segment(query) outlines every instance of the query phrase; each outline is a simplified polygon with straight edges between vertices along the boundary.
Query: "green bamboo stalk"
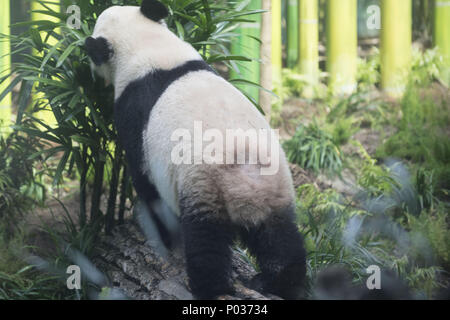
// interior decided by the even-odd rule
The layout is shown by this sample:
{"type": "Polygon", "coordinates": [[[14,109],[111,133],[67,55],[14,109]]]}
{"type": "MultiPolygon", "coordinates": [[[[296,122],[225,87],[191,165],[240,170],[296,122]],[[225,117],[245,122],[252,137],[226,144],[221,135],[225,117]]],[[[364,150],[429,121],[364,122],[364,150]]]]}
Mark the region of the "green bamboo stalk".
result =
{"type": "MultiPolygon", "coordinates": [[[[238,63],[239,71],[231,70],[230,75],[232,79],[239,78],[259,84],[260,76],[260,68],[259,64],[260,54],[260,43],[255,38],[260,38],[260,31],[261,19],[260,15],[243,16],[244,19],[254,20],[254,22],[249,22],[241,23],[235,32],[238,34],[238,39],[232,42],[231,49],[232,54],[235,55],[244,56],[253,59],[251,62],[242,62],[238,63]]],[[[240,85],[241,89],[257,102],[259,101],[259,88],[252,86],[240,85]]],[[[261,0],[251,0],[246,9],[252,10],[257,9],[261,9],[261,0]]]]}
{"type": "Polygon", "coordinates": [[[411,0],[381,0],[381,43],[380,48],[381,70],[381,83],[382,87],[387,94],[393,97],[400,97],[404,92],[411,63],[412,37],[412,4],[411,0]]]}
{"type": "MultiPolygon", "coordinates": [[[[10,131],[9,127],[11,120],[11,107],[12,103],[11,99],[11,95],[9,92],[0,102],[0,134],[5,135],[10,131]]],[[[0,39],[0,77],[8,75],[10,71],[11,67],[11,58],[10,54],[11,50],[10,45],[10,41],[5,38],[0,39]]],[[[0,33],[6,35],[10,34],[9,24],[10,25],[10,0],[0,0],[0,33]]],[[[9,86],[10,82],[9,78],[0,85],[0,94],[4,90],[9,86]]]]}
{"type": "MultiPolygon", "coordinates": [[[[59,22],[59,19],[55,17],[41,13],[33,12],[39,10],[48,10],[41,4],[35,0],[31,2],[31,11],[32,9],[31,16],[32,20],[44,20],[56,22],[59,22]]],[[[53,114],[50,110],[41,110],[35,114],[36,117],[44,122],[48,125],[52,126],[56,126],[57,122],[53,114]]],[[[47,7],[57,12],[59,12],[61,8],[60,0],[55,0],[53,1],[46,1],[45,4],[47,7]]],[[[58,41],[54,37],[50,36],[47,43],[51,45],[55,45],[58,41]]],[[[42,99],[42,95],[38,94],[34,96],[34,99],[42,99]]],[[[45,39],[47,36],[46,32],[41,32],[42,39],[45,39]]],[[[39,53],[35,52],[34,54],[38,55],[39,53]]]]}
{"type": "Polygon", "coordinates": [[[444,67],[442,71],[442,80],[450,87],[450,0],[437,0],[435,3],[434,35],[434,42],[435,46],[437,46],[440,53],[443,57],[444,63],[444,67]]]}
{"type": "Polygon", "coordinates": [[[318,0],[300,0],[299,13],[299,29],[300,57],[298,64],[300,74],[304,75],[306,80],[311,85],[305,89],[303,94],[310,97],[313,93],[312,88],[318,83],[319,77],[319,53],[318,46],[319,42],[318,7],[318,0]]]}
{"type": "Polygon", "coordinates": [[[298,62],[299,54],[299,18],[299,0],[288,0],[287,19],[287,68],[294,68],[298,62]]]}
{"type": "Polygon", "coordinates": [[[282,66],[282,33],[281,0],[272,0],[272,60],[273,83],[275,88],[281,88],[282,76],[281,78],[282,66]]]}
{"type": "Polygon", "coordinates": [[[357,42],[357,0],[328,0],[327,11],[327,70],[329,74],[329,84],[333,93],[338,94],[351,94],[356,88],[357,42]]]}

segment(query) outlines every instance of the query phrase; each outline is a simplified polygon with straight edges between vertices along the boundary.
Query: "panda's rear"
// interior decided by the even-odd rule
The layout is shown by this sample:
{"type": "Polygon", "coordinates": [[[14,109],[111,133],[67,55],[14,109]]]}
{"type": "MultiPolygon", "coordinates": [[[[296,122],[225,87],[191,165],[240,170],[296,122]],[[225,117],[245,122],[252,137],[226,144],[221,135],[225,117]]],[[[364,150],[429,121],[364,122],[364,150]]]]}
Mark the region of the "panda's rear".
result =
{"type": "Polygon", "coordinates": [[[152,203],[161,199],[180,216],[188,275],[192,292],[199,298],[211,298],[221,294],[230,293],[233,289],[230,279],[231,265],[230,247],[238,235],[257,259],[262,273],[254,282],[260,289],[288,298],[299,298],[304,281],[305,271],[305,255],[302,238],[295,223],[295,206],[292,180],[285,156],[278,140],[274,139],[268,123],[244,95],[215,73],[200,57],[191,46],[177,38],[159,21],[168,14],[164,7],[155,0],[144,0],[141,9],[130,7],[117,7],[99,16],[93,37],[86,41],[87,51],[102,74],[112,76],[116,91],[115,122],[120,142],[125,150],[134,185],[138,195],[151,209],[152,203]],[[233,141],[248,136],[259,138],[230,148],[226,140],[230,132],[234,134],[233,141]],[[124,26],[128,24],[138,34],[134,38],[124,26]],[[134,42],[133,38],[143,39],[141,44],[134,42]]]}

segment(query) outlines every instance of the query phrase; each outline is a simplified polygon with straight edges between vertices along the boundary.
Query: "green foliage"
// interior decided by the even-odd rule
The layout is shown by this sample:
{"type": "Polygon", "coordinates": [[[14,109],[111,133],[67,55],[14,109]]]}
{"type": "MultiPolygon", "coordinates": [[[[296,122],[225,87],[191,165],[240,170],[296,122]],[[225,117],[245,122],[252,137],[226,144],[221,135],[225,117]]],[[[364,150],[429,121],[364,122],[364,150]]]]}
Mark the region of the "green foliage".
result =
{"type": "MultiPolygon", "coordinates": [[[[386,119],[391,106],[386,106],[380,99],[378,95],[371,92],[356,92],[346,97],[333,98],[326,104],[331,105],[329,112],[326,115],[326,121],[328,125],[341,127],[344,131],[344,142],[346,136],[355,134],[362,127],[369,127],[373,128],[382,127],[386,124],[386,119]]],[[[336,142],[339,141],[339,134],[337,138],[336,142]]]]}
{"type": "Polygon", "coordinates": [[[376,85],[380,82],[381,77],[380,70],[380,57],[379,50],[374,47],[372,51],[370,56],[364,59],[362,58],[358,58],[357,63],[357,73],[356,77],[358,85],[358,91],[362,92],[370,89],[374,89],[376,85]]]}
{"type": "MultiPolygon", "coordinates": [[[[21,226],[17,227],[13,235],[7,241],[0,236],[0,300],[54,299],[58,299],[62,297],[62,288],[67,289],[57,282],[56,276],[38,272],[33,266],[23,260],[23,254],[26,247],[25,241],[26,237],[23,228],[23,223],[21,226]]],[[[0,221],[0,234],[7,232],[8,226],[5,219],[0,221]]]]}
{"type": "Polygon", "coordinates": [[[356,239],[356,235],[367,213],[344,203],[345,199],[341,198],[334,190],[330,189],[320,192],[312,185],[303,185],[298,190],[297,213],[301,230],[305,237],[305,243],[308,254],[307,260],[309,277],[313,282],[319,272],[334,265],[339,265],[348,269],[353,275],[355,281],[362,283],[366,276],[366,267],[373,264],[384,265],[371,250],[372,247],[381,252],[384,252],[377,242],[369,238],[356,239]]]}
{"type": "Polygon", "coordinates": [[[433,209],[434,205],[438,200],[436,199],[435,194],[433,179],[433,171],[429,171],[422,168],[418,168],[416,174],[415,184],[418,195],[421,210],[430,208],[433,209]]]}
{"type": "Polygon", "coordinates": [[[33,137],[26,137],[14,132],[6,138],[0,137],[0,219],[5,225],[5,229],[2,236],[8,239],[12,234],[15,227],[21,219],[26,211],[34,204],[42,204],[45,199],[45,187],[39,182],[42,172],[38,172],[35,168],[36,163],[36,159],[30,159],[29,154],[38,149],[40,145],[38,140],[33,137]]]}
{"type": "Polygon", "coordinates": [[[438,48],[430,49],[423,51],[417,48],[413,48],[412,56],[411,71],[410,76],[412,83],[420,86],[429,85],[433,81],[437,79],[442,75],[440,71],[443,67],[443,57],[439,53],[438,48]]]}
{"type": "Polygon", "coordinates": [[[161,0],[168,7],[171,14],[167,21],[169,28],[177,34],[180,38],[194,46],[208,63],[221,62],[225,63],[231,68],[230,61],[250,61],[251,59],[247,57],[230,55],[227,46],[236,35],[233,31],[237,27],[237,23],[243,22],[250,23],[254,22],[250,16],[265,12],[262,10],[247,10],[240,5],[223,1],[217,2],[212,5],[207,0],[161,0]]]}
{"type": "Polygon", "coordinates": [[[449,245],[448,208],[442,205],[438,210],[431,211],[423,210],[418,217],[405,212],[407,219],[401,224],[383,213],[373,213],[360,208],[362,204],[357,199],[347,200],[331,189],[320,191],[313,185],[304,185],[298,188],[297,203],[297,213],[300,229],[305,237],[305,244],[308,254],[307,261],[309,279],[313,282],[321,271],[331,266],[338,265],[351,272],[354,283],[363,284],[367,278],[366,267],[374,264],[384,269],[394,270],[400,278],[406,281],[417,297],[424,298],[432,298],[437,290],[448,285],[444,270],[448,270],[450,250],[449,245]]]}
{"type": "Polygon", "coordinates": [[[333,141],[331,135],[320,129],[318,124],[315,122],[311,122],[308,126],[300,125],[297,129],[295,135],[289,140],[284,143],[284,147],[289,161],[297,164],[306,169],[311,169],[316,172],[322,169],[329,173],[339,173],[342,168],[341,152],[339,148],[333,141]]]}
{"type": "Polygon", "coordinates": [[[312,92],[312,95],[307,93],[316,99],[324,99],[327,94],[327,89],[325,85],[321,83],[313,84],[310,82],[306,76],[299,73],[293,69],[286,69],[286,68],[282,70],[282,89],[278,88],[275,88],[276,92],[282,92],[283,98],[296,97],[303,97],[306,89],[312,92]]]}
{"type": "MultiPolygon", "coordinates": [[[[428,85],[433,81],[437,79],[441,76],[440,71],[443,65],[443,59],[437,48],[432,49],[422,50],[416,47],[413,47],[412,54],[412,58],[410,75],[410,79],[413,83],[421,86],[428,85]]],[[[379,49],[373,48],[371,54],[366,58],[358,58],[357,75],[358,91],[363,92],[375,89],[380,82],[381,78],[380,70],[380,54],[379,49]]]]}
{"type": "Polygon", "coordinates": [[[432,181],[438,193],[442,193],[443,189],[450,189],[450,139],[448,135],[448,124],[450,121],[450,111],[445,100],[440,101],[426,93],[421,93],[416,86],[410,86],[403,98],[400,104],[401,110],[401,116],[400,120],[394,119],[391,124],[397,128],[397,132],[386,140],[384,144],[377,149],[376,156],[382,158],[392,156],[411,161],[421,165],[425,169],[434,171],[432,181]]]}
{"type": "MultiPolygon", "coordinates": [[[[431,253],[435,255],[436,263],[441,264],[447,267],[450,267],[450,236],[448,208],[443,205],[445,204],[440,204],[439,207],[434,210],[424,210],[417,216],[407,214],[407,227],[409,228],[412,235],[419,239],[423,236],[425,238],[433,250],[431,253]]],[[[414,246],[414,242],[411,249],[416,257],[420,255],[419,250],[421,246],[414,246]]]]}
{"type": "Polygon", "coordinates": [[[359,124],[357,120],[353,117],[349,117],[347,118],[338,118],[333,124],[331,129],[333,140],[338,146],[346,144],[349,140],[359,129],[359,124]]]}
{"type": "Polygon", "coordinates": [[[55,294],[55,288],[53,284],[56,278],[52,276],[46,276],[38,274],[32,271],[31,272],[32,266],[24,266],[23,268],[12,274],[0,271],[0,300],[12,300],[45,299],[56,299],[55,294]]]}
{"type": "Polygon", "coordinates": [[[363,158],[363,163],[357,181],[358,185],[362,187],[370,196],[375,197],[385,194],[390,194],[394,188],[397,184],[391,175],[388,169],[383,166],[377,165],[377,161],[371,157],[364,148],[359,142],[354,142],[359,148],[361,154],[363,158]]]}
{"type": "Polygon", "coordinates": [[[422,267],[418,266],[411,262],[407,255],[402,256],[402,257],[394,259],[392,263],[393,268],[401,278],[405,280],[409,286],[411,288],[415,290],[419,299],[433,298],[437,289],[445,288],[448,283],[444,280],[441,279],[444,272],[440,267],[436,266],[422,267]]]}

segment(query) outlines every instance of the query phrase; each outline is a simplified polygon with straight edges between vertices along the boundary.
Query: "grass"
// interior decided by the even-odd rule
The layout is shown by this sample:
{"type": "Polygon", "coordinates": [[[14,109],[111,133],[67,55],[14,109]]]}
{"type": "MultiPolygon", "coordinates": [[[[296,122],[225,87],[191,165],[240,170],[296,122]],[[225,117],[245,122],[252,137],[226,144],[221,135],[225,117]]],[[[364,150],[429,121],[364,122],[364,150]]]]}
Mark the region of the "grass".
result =
{"type": "Polygon", "coordinates": [[[326,132],[320,129],[318,124],[313,122],[306,126],[302,125],[298,127],[293,137],[284,143],[284,147],[289,161],[297,164],[306,169],[310,169],[316,172],[323,170],[332,174],[336,174],[340,172],[342,168],[342,162],[340,149],[334,142],[332,136],[326,132]]]}

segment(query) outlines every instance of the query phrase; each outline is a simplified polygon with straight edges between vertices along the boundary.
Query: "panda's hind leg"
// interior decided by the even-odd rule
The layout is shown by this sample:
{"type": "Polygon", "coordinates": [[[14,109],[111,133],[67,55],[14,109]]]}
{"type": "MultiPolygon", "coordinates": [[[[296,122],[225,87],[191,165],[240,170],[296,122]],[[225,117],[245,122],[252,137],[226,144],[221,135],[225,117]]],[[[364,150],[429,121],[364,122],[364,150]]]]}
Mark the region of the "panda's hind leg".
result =
{"type": "Polygon", "coordinates": [[[279,212],[274,212],[269,219],[257,226],[249,228],[243,232],[242,238],[248,247],[250,251],[256,258],[262,273],[254,278],[253,284],[253,288],[277,295],[285,299],[298,299],[302,297],[305,283],[306,265],[306,253],[303,244],[303,238],[299,231],[295,222],[294,209],[290,207],[279,212]]]}
{"type": "Polygon", "coordinates": [[[220,295],[233,293],[233,286],[230,281],[231,277],[231,247],[234,236],[232,227],[223,212],[223,207],[219,200],[214,196],[218,193],[210,192],[204,193],[202,197],[197,193],[193,196],[187,194],[183,191],[180,197],[181,220],[181,224],[185,253],[188,277],[191,290],[195,297],[199,299],[212,299],[220,295]]]}

